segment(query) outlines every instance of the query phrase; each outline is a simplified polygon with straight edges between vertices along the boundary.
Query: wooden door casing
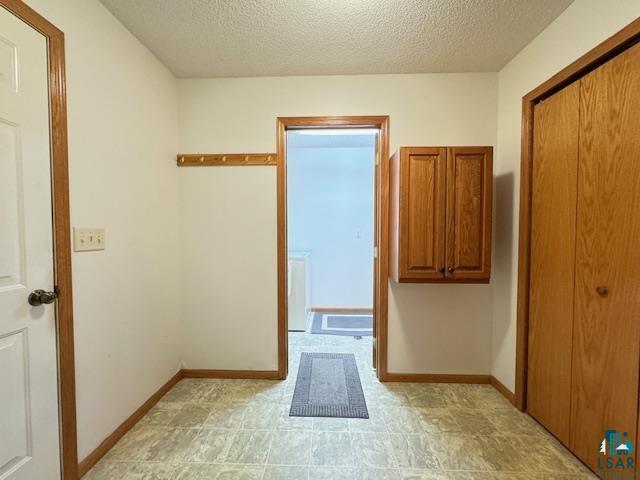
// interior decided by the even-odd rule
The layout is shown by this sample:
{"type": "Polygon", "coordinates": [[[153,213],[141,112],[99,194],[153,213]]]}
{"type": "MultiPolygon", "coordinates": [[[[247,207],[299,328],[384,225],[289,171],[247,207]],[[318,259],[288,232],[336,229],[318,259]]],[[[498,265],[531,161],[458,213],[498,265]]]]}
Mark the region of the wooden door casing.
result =
{"type": "Polygon", "coordinates": [[[570,427],[571,361],[574,311],[573,307],[575,259],[579,123],[579,83],[574,83],[535,106],[534,119],[536,125],[533,142],[532,206],[531,229],[531,268],[528,348],[529,356],[527,381],[528,386],[527,411],[563,443],[569,445],[570,427]]]}
{"type": "Polygon", "coordinates": [[[452,279],[489,280],[491,267],[491,233],[492,197],[492,147],[450,147],[447,156],[447,169],[446,256],[446,277],[452,279]]]}
{"type": "Polygon", "coordinates": [[[364,128],[378,130],[376,150],[379,164],[377,169],[376,210],[375,221],[380,223],[374,227],[376,232],[377,262],[376,262],[374,318],[375,332],[374,346],[376,373],[381,382],[387,379],[387,341],[388,321],[389,253],[390,228],[389,221],[390,190],[389,173],[389,116],[311,116],[309,117],[278,117],[276,121],[277,179],[278,267],[278,378],[283,380],[287,378],[288,370],[287,274],[287,194],[286,190],[287,160],[286,132],[291,129],[314,128],[364,128]]]}
{"type": "MultiPolygon", "coordinates": [[[[374,252],[372,252],[373,257],[373,296],[374,314],[373,329],[372,368],[376,369],[378,356],[377,347],[378,325],[376,314],[378,302],[380,281],[379,275],[380,269],[379,265],[380,257],[378,253],[380,241],[380,209],[378,192],[380,191],[380,169],[381,165],[380,156],[380,132],[377,132],[375,138],[374,182],[374,252]]],[[[384,281],[387,282],[386,278],[384,281]]]]}
{"type": "Polygon", "coordinates": [[[578,182],[575,311],[571,416],[571,448],[577,456],[593,469],[598,470],[598,446],[608,428],[628,433],[628,439],[635,441],[638,421],[638,365],[640,357],[640,256],[637,252],[637,243],[640,236],[640,176],[637,169],[640,156],[640,72],[640,46],[636,45],[589,73],[580,80],[580,145],[578,182]]]}

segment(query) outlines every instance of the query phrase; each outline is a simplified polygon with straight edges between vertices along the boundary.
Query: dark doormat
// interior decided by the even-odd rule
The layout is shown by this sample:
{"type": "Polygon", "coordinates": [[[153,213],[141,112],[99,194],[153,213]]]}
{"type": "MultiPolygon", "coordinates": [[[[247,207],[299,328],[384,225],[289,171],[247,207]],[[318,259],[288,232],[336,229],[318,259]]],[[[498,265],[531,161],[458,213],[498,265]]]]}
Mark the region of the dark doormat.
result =
{"type": "Polygon", "coordinates": [[[302,352],[300,365],[290,412],[290,416],[313,417],[360,418],[368,419],[369,416],[354,354],[316,353],[302,352]]]}
{"type": "Polygon", "coordinates": [[[373,315],[365,313],[359,314],[348,314],[334,313],[314,312],[311,330],[312,334],[336,335],[343,336],[373,336],[373,315]]]}

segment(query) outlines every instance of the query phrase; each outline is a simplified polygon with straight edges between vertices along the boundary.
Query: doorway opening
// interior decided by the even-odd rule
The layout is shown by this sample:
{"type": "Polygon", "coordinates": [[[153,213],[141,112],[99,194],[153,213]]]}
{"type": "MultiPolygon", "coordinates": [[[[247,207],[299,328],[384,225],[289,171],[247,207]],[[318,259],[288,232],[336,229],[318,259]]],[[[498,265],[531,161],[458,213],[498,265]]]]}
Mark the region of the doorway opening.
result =
{"type": "Polygon", "coordinates": [[[354,353],[362,371],[383,380],[386,370],[386,325],[388,274],[388,117],[301,117],[278,119],[278,255],[279,377],[285,380],[290,367],[296,367],[302,351],[320,353],[354,353]]]}
{"type": "Polygon", "coordinates": [[[290,352],[290,367],[294,367],[301,352],[354,354],[362,374],[370,370],[373,347],[373,329],[375,214],[375,174],[377,129],[356,128],[328,129],[291,129],[286,132],[287,157],[288,333],[290,352]]]}

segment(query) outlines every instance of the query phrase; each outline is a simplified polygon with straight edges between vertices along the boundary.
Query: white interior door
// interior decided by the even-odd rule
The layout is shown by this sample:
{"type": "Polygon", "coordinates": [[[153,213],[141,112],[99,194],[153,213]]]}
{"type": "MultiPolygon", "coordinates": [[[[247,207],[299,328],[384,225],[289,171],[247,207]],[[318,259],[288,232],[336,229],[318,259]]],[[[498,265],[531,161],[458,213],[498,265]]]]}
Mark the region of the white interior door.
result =
{"type": "Polygon", "coordinates": [[[46,38],[0,6],[0,480],[47,480],[60,478],[60,467],[55,306],[50,303],[32,307],[28,302],[29,293],[37,289],[53,291],[53,258],[50,141],[46,38]]]}

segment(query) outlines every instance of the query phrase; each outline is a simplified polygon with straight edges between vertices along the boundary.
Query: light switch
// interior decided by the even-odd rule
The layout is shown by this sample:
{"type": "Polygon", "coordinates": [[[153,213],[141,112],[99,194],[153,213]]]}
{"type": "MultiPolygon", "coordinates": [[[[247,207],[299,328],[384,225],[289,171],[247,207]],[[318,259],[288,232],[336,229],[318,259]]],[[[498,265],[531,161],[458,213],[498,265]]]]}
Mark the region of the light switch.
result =
{"type": "Polygon", "coordinates": [[[105,230],[101,228],[82,228],[74,227],[74,251],[78,252],[83,251],[96,251],[105,249],[105,230]]]}

